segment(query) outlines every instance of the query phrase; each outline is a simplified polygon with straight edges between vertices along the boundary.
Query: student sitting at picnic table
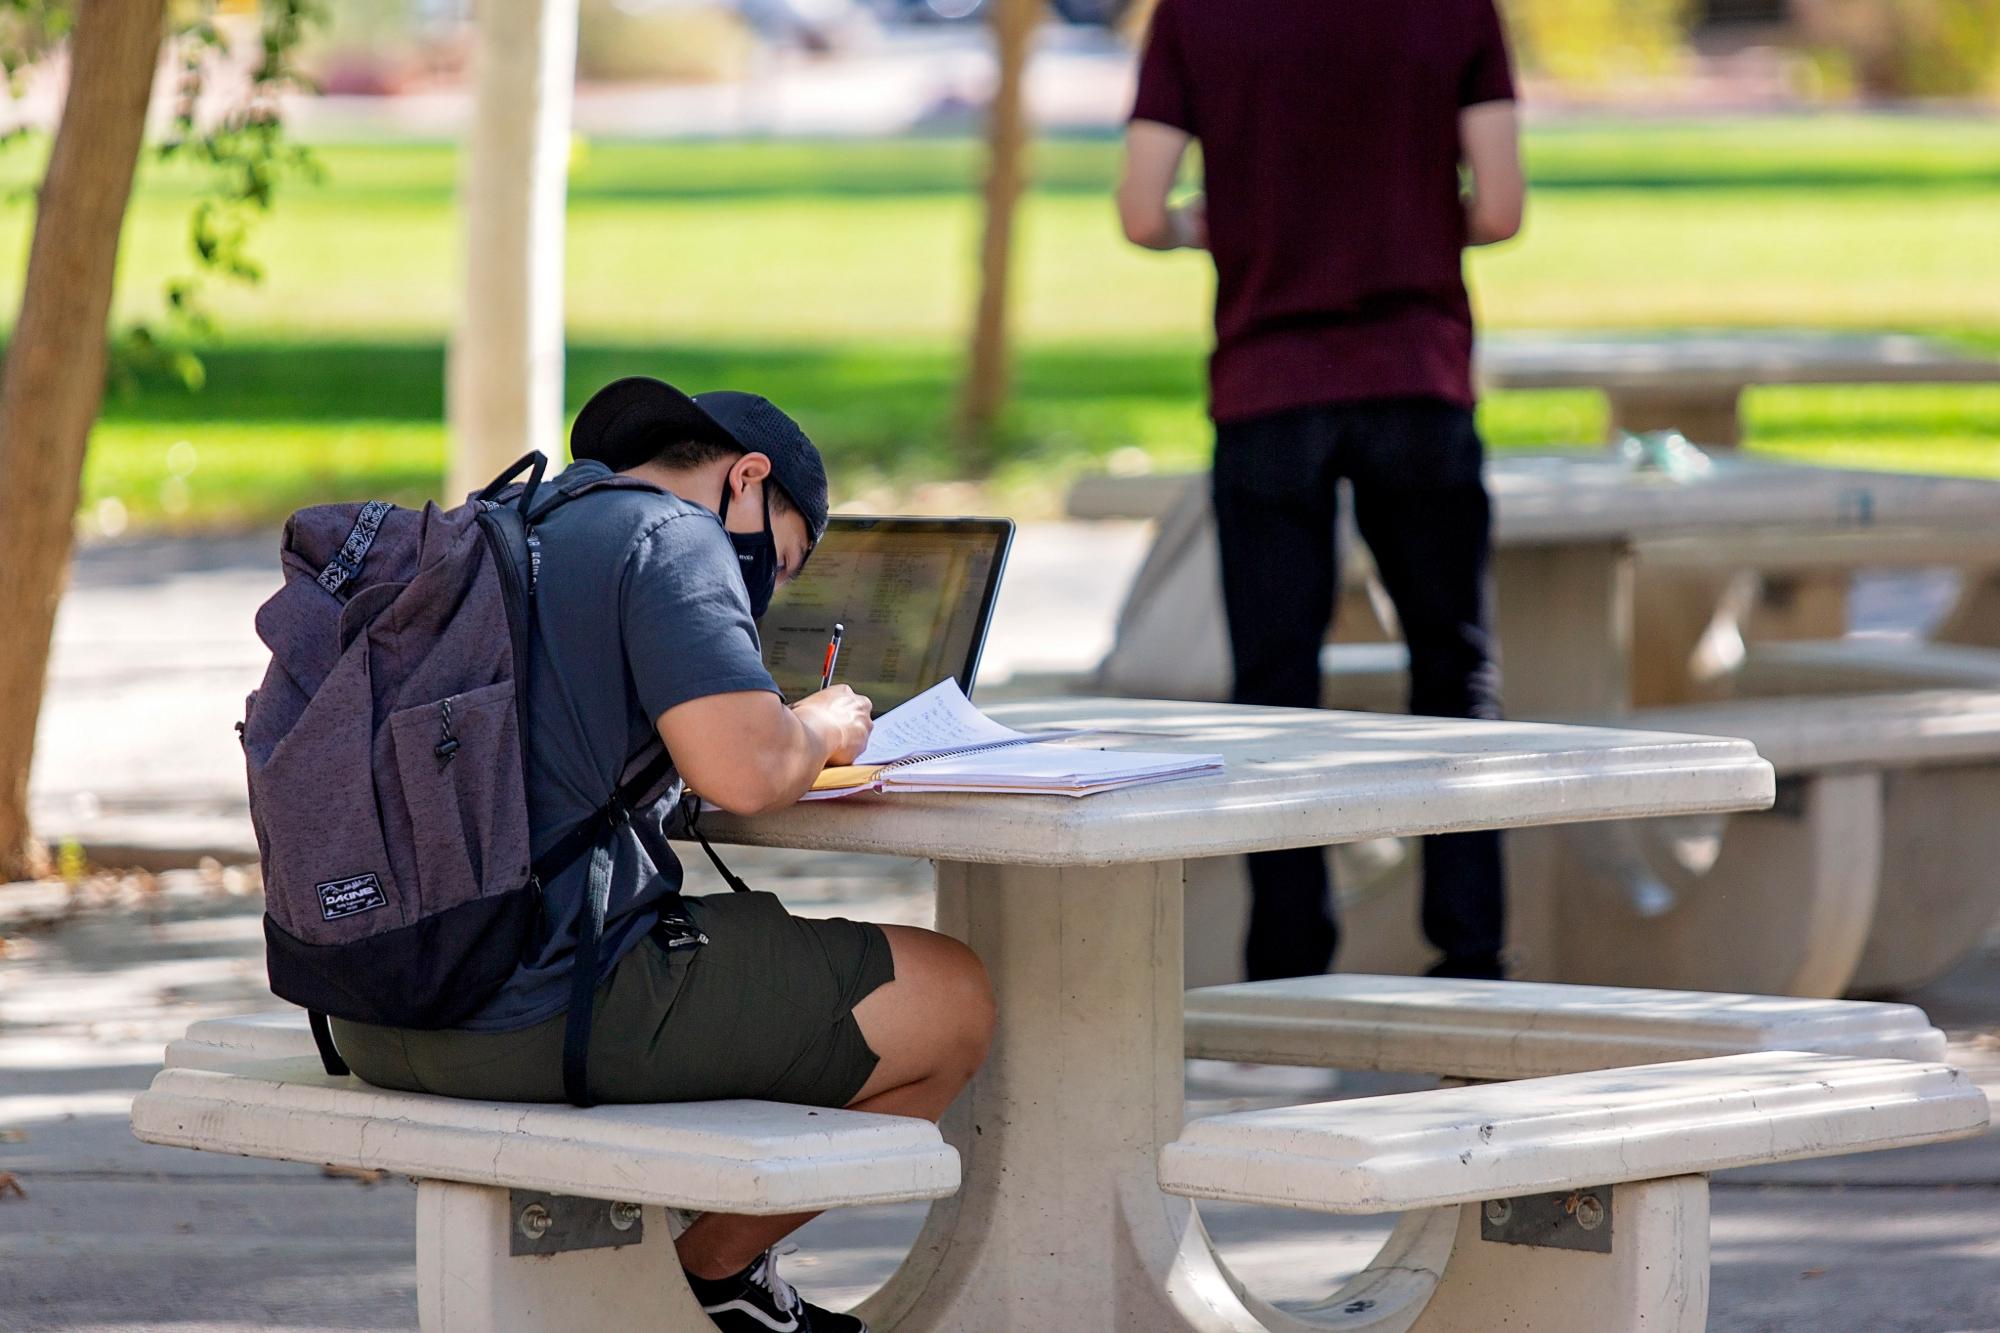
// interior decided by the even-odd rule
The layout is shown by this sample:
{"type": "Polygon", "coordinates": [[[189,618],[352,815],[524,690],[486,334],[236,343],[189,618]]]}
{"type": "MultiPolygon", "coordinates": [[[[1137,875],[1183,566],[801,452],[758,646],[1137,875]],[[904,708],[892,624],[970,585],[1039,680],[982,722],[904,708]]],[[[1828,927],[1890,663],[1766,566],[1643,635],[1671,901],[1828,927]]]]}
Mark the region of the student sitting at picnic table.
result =
{"type": "MultiPolygon", "coordinates": [[[[1493,0],[1333,5],[1305,0],[1160,0],[1142,59],[1118,201],[1126,237],[1148,249],[1206,248],[1218,270],[1210,407],[1216,430],[1213,496],[1238,703],[1313,708],[1321,699],[1319,656],[1335,601],[1337,485],[1351,481],[1356,521],[1394,605],[1410,653],[1410,712],[1449,717],[1500,717],[1487,576],[1490,520],[1470,370],[1474,323],[1461,273],[1462,247],[1505,240],[1519,228],[1523,197],[1509,56],[1493,0]],[[1206,194],[1185,206],[1168,206],[1185,151],[1200,140],[1206,194]]],[[[1503,892],[1498,834],[1477,832],[1430,837],[1424,848],[1423,930],[1442,955],[1432,975],[1493,978],[1502,974],[1503,892]]],[[[1250,980],[1323,973],[1338,937],[1323,849],[1299,847],[1249,856],[1252,908],[1245,953],[1250,980]]]]}
{"type": "MultiPolygon", "coordinates": [[[[798,573],[827,524],[828,485],[820,455],[796,423],[761,396],[720,391],[691,398],[655,379],[631,378],[607,386],[582,409],[571,437],[576,462],[553,484],[576,488],[620,471],[657,489],[602,489],[556,509],[536,527],[541,550],[534,665],[528,675],[528,807],[535,855],[597,810],[654,728],[679,774],[657,806],[618,828],[602,946],[606,982],[597,994],[589,1044],[589,1092],[600,1102],[652,1102],[753,1098],[937,1119],[983,1063],[994,1027],[994,999],[981,961],[959,941],[925,929],[793,916],[768,892],[681,898],[682,869],[664,834],[681,783],[729,813],[767,812],[796,802],[825,765],[851,762],[871,734],[871,702],[838,684],[787,707],[762,662],[756,624],[777,586],[798,573]]],[[[544,884],[541,947],[461,1030],[419,1031],[333,1021],[339,1051],[360,1077],[382,1087],[491,1100],[554,1102],[564,1100],[564,1030],[587,871],[582,859],[544,884]]],[[[776,1272],[771,1247],[810,1218],[709,1215],[699,1216],[676,1242],[694,1294],[720,1329],[745,1333],[866,1333],[861,1320],[805,1303],[776,1272]]]]}

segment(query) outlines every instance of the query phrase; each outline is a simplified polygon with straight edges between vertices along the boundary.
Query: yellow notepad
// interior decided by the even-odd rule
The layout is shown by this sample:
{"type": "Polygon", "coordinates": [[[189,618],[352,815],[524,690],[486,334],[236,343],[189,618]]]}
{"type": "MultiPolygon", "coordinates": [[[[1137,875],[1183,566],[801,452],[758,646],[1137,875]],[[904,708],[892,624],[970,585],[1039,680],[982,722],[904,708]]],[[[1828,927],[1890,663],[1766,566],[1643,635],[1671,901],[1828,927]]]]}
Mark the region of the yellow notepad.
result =
{"type": "Polygon", "coordinates": [[[853,765],[829,766],[815,779],[810,789],[813,792],[835,791],[872,786],[887,765],[853,765]]]}

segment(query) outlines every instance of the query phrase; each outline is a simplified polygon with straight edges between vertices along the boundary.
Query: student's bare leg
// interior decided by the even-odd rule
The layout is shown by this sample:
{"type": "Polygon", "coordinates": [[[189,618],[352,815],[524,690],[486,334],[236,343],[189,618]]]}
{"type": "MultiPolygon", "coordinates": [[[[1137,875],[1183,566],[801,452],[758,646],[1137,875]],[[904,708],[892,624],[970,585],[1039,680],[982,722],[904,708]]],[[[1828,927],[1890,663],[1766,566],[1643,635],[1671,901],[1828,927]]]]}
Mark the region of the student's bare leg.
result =
{"type": "MultiPolygon", "coordinates": [[[[996,1012],[986,969],[970,948],[948,936],[912,927],[885,925],[896,977],[871,993],[855,1007],[854,1018],[879,1063],[848,1109],[937,1120],[982,1065],[993,1034],[996,1012]]],[[[775,1243],[814,1217],[815,1212],[773,1216],[702,1214],[676,1242],[681,1264],[697,1277],[718,1279],[741,1271],[775,1243]]]]}

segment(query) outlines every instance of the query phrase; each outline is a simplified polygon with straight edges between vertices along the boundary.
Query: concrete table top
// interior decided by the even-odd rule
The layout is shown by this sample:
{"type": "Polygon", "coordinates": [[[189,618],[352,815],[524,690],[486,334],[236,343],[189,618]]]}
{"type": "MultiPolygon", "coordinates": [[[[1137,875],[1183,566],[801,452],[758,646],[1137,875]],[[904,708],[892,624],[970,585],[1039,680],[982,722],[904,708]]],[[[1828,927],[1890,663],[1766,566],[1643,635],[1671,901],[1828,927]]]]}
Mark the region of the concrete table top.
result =
{"type": "Polygon", "coordinates": [[[1773,772],[1746,741],[1519,722],[1470,721],[1143,700],[1069,698],[995,706],[991,714],[1015,728],[1094,728],[1104,733],[1090,743],[1109,747],[1222,753],[1225,772],[1083,798],[893,794],[805,804],[757,818],[705,815],[702,829],[717,841],[816,850],[863,851],[965,862],[1045,866],[1163,862],[1281,847],[1322,845],[1381,837],[1619,818],[1763,808],[1773,799],[1773,772]]]}
{"type": "Polygon", "coordinates": [[[1751,528],[1854,531],[1885,525],[1926,525],[1987,529],[2000,521],[2000,482],[1818,467],[1725,455],[1712,456],[1708,473],[1684,480],[1634,470],[1620,458],[1605,454],[1513,455],[1490,462],[1485,475],[1494,501],[1496,545],[1507,546],[1613,542],[1751,528]]]}
{"type": "MultiPolygon", "coordinates": [[[[1724,454],[1712,455],[1710,472],[1687,481],[1637,470],[1610,453],[1565,451],[1542,454],[1506,454],[1490,459],[1484,473],[1494,503],[1495,544],[1501,547],[1632,541],[1719,532],[1770,534],[1772,529],[1849,533],[1896,527],[1890,535],[1907,540],[1910,528],[1952,528],[1983,535],[2000,523],[2000,482],[1820,467],[1724,454]]],[[[1071,492],[1068,509],[1075,517],[1160,519],[1193,487],[1206,484],[1206,474],[1165,474],[1129,478],[1085,477],[1071,492]]],[[[1350,528],[1348,549],[1359,551],[1350,528]]]]}
{"type": "Polygon", "coordinates": [[[1532,389],[1574,387],[1641,388],[1724,387],[1790,383],[2000,382],[2000,360],[1967,355],[1928,339],[1908,335],[1834,333],[1780,330],[1759,332],[1561,333],[1498,336],[1482,341],[1478,351],[1478,371],[1484,383],[1499,388],[1532,389]]]}

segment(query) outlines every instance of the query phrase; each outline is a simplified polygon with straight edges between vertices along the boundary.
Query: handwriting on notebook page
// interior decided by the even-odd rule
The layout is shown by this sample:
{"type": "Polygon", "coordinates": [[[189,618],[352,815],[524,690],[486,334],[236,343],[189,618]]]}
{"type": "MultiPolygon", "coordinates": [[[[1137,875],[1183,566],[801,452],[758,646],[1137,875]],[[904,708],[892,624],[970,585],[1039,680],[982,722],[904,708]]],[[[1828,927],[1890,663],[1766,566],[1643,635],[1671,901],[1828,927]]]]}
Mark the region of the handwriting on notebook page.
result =
{"type": "Polygon", "coordinates": [[[877,719],[868,745],[854,762],[864,765],[891,763],[919,753],[1031,738],[986,717],[966,699],[956,680],[948,678],[877,719]]]}

